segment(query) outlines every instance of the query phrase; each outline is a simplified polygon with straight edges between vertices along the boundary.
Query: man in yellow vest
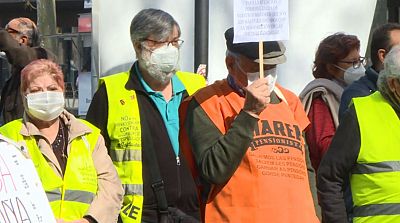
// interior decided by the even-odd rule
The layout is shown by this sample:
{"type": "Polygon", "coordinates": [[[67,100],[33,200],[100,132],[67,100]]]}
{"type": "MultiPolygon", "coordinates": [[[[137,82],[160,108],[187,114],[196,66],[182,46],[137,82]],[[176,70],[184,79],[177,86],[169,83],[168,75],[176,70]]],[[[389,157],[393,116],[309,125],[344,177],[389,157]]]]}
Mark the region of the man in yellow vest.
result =
{"type": "Polygon", "coordinates": [[[286,61],[284,44],[279,41],[264,42],[264,78],[260,78],[258,51],[258,42],[240,43],[233,43],[234,31],[232,27],[225,32],[227,48],[225,62],[229,73],[226,79],[219,81],[198,91],[187,106],[187,116],[182,134],[187,134],[190,142],[184,143],[186,137],[181,138],[182,147],[187,158],[192,165],[193,174],[199,178],[203,213],[204,222],[243,222],[262,223],[267,222],[280,223],[303,222],[312,223],[319,222],[317,215],[319,210],[316,197],[315,175],[309,159],[302,132],[308,125],[309,121],[298,97],[294,94],[276,83],[277,76],[276,67],[286,61]],[[193,150],[186,151],[191,145],[193,150]]]}
{"type": "Polygon", "coordinates": [[[100,128],[109,149],[109,153],[121,179],[125,192],[123,205],[120,215],[120,222],[162,222],[164,218],[169,218],[173,215],[178,218],[186,220],[182,222],[194,222],[200,218],[195,184],[185,161],[182,157],[178,140],[179,126],[178,108],[183,100],[205,85],[205,80],[201,75],[178,71],[179,52],[183,42],[180,38],[181,33],[179,25],[171,15],[163,11],[155,9],[144,9],[133,18],[130,28],[131,39],[137,59],[129,71],[102,78],[100,82],[100,86],[94,96],[87,115],[87,120],[100,128]]]}
{"type": "Polygon", "coordinates": [[[353,103],[345,113],[326,155],[320,164],[317,183],[324,222],[347,222],[347,219],[343,196],[343,187],[349,179],[354,206],[353,213],[353,222],[375,223],[400,222],[400,140],[400,46],[396,45],[385,57],[383,69],[380,73],[377,84],[378,91],[367,97],[353,98],[353,103]]]}

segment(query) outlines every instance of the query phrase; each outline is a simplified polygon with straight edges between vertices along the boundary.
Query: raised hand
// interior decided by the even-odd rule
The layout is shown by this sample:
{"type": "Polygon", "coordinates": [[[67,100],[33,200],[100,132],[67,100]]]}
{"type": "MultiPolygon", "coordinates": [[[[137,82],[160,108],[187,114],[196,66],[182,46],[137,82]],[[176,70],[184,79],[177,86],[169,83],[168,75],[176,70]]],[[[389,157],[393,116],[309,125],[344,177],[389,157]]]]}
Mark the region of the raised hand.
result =
{"type": "Polygon", "coordinates": [[[250,85],[244,88],[246,92],[246,96],[244,105],[243,110],[254,117],[258,118],[259,114],[265,109],[270,102],[270,92],[267,79],[266,78],[262,78],[255,81],[250,85]]]}

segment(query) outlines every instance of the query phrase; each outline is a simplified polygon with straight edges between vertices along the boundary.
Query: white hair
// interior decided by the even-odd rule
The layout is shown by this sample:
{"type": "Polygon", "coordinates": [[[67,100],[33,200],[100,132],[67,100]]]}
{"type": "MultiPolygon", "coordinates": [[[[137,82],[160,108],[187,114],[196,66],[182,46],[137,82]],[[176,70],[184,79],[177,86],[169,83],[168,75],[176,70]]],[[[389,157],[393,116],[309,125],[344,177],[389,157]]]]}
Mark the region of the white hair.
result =
{"type": "Polygon", "coordinates": [[[384,91],[388,90],[387,83],[387,79],[390,78],[395,78],[400,79],[400,45],[396,45],[392,47],[392,48],[386,56],[383,63],[384,67],[380,72],[377,84],[378,88],[380,91],[384,91]]]}
{"type": "Polygon", "coordinates": [[[392,106],[396,111],[400,111],[400,101],[395,92],[394,92],[389,88],[387,79],[388,80],[390,78],[394,78],[398,80],[400,80],[400,45],[397,45],[393,47],[392,48],[386,56],[383,63],[384,67],[382,71],[380,72],[377,83],[378,89],[381,93],[383,97],[387,99],[392,106]]]}

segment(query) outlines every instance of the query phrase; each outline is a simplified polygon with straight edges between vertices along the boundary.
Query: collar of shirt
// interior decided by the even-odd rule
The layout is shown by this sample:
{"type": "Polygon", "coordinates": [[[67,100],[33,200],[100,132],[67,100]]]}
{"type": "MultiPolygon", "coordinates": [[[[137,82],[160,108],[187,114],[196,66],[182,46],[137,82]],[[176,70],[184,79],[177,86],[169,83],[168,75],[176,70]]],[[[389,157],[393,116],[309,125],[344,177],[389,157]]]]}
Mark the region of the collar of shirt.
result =
{"type": "Polygon", "coordinates": [[[378,75],[379,75],[377,71],[374,68],[370,67],[368,69],[367,67],[366,73],[365,71],[367,77],[370,81],[376,85],[378,79],[378,75]]]}
{"type": "Polygon", "coordinates": [[[245,91],[242,88],[237,85],[233,77],[229,74],[228,75],[227,80],[230,87],[238,94],[242,97],[246,96],[245,95],[245,91]]]}
{"type": "MultiPolygon", "coordinates": [[[[154,91],[146,82],[143,78],[141,73],[138,67],[138,63],[135,64],[135,69],[138,76],[138,78],[145,91],[150,95],[162,95],[161,92],[157,91],[154,91]]],[[[173,96],[186,90],[183,84],[176,75],[173,75],[171,79],[172,83],[173,96]]]]}

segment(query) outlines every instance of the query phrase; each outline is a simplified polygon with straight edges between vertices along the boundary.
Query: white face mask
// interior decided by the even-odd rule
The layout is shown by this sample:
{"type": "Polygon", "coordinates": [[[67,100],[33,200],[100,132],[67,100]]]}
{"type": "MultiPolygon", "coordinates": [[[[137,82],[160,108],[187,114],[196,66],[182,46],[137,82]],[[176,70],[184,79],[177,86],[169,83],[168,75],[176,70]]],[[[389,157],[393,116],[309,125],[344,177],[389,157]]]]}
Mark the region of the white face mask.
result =
{"type": "MultiPolygon", "coordinates": [[[[270,88],[270,92],[272,92],[274,90],[277,78],[277,72],[276,67],[268,70],[264,70],[264,77],[266,77],[270,88]]],[[[252,84],[252,83],[260,78],[260,73],[258,72],[254,72],[250,73],[247,73],[248,85],[252,84]]],[[[242,71],[243,72],[242,68],[239,65],[239,67],[242,71]]]]}
{"type": "Polygon", "coordinates": [[[50,121],[55,119],[61,114],[64,109],[64,96],[63,92],[49,91],[33,93],[26,95],[27,103],[27,110],[29,114],[38,119],[44,121],[50,121]]]}
{"type": "Polygon", "coordinates": [[[359,66],[361,67],[355,68],[351,67],[346,70],[344,74],[344,80],[347,85],[349,85],[360,78],[365,75],[365,71],[366,71],[364,67],[363,66],[359,66]]]}
{"type": "Polygon", "coordinates": [[[364,67],[362,66],[357,67],[359,68],[355,68],[352,66],[347,69],[346,70],[336,65],[335,65],[337,68],[343,71],[344,71],[344,75],[343,79],[346,85],[349,85],[360,78],[365,75],[365,71],[366,71],[364,67]]]}
{"type": "Polygon", "coordinates": [[[177,67],[179,60],[179,49],[171,44],[167,46],[166,45],[162,47],[158,48],[152,52],[150,60],[151,63],[158,66],[160,70],[166,73],[173,72],[177,67]]]}
{"type": "Polygon", "coordinates": [[[168,83],[172,76],[176,71],[178,67],[179,59],[179,49],[172,45],[164,46],[156,49],[152,51],[145,48],[147,52],[143,51],[142,55],[142,59],[144,63],[146,69],[152,77],[158,80],[163,83],[168,83]]]}

